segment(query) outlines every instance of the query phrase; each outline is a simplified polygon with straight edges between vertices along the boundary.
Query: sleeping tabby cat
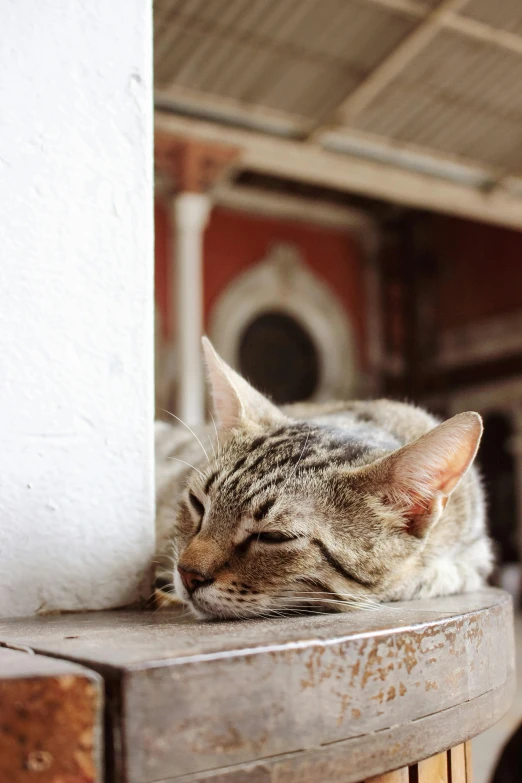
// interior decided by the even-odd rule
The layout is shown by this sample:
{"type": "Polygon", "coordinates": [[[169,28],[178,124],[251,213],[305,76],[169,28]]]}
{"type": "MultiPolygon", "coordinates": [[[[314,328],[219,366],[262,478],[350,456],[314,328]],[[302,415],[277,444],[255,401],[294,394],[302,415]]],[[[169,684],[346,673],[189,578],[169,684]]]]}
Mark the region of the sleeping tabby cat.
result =
{"type": "Polygon", "coordinates": [[[179,425],[157,424],[157,489],[158,577],[168,595],[169,589],[200,618],[250,617],[299,611],[336,611],[373,606],[376,602],[444,595],[480,588],[492,567],[491,547],[485,531],[485,505],[479,477],[473,465],[483,426],[478,413],[462,413],[441,424],[415,406],[386,400],[322,404],[299,404],[279,409],[253,388],[218,356],[207,339],[203,341],[217,424],[193,433],[179,425]]]}

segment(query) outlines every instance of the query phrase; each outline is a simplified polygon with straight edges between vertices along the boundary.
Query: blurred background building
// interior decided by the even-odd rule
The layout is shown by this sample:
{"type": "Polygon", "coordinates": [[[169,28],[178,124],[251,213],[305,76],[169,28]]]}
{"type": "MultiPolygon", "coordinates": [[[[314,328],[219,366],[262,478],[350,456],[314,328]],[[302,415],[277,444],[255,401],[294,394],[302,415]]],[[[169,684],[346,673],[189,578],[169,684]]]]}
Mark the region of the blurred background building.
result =
{"type": "MultiPolygon", "coordinates": [[[[156,391],[158,415],[168,408],[193,424],[205,419],[207,406],[200,360],[199,336],[205,331],[225,359],[277,402],[384,395],[417,402],[444,416],[468,409],[480,410],[487,426],[479,457],[489,495],[491,530],[497,544],[499,567],[494,579],[518,596],[522,514],[522,3],[517,0],[237,0],[155,0],[156,185],[156,391]]],[[[481,737],[476,781],[487,781],[499,745],[522,715],[522,697],[488,746],[481,737]]]]}

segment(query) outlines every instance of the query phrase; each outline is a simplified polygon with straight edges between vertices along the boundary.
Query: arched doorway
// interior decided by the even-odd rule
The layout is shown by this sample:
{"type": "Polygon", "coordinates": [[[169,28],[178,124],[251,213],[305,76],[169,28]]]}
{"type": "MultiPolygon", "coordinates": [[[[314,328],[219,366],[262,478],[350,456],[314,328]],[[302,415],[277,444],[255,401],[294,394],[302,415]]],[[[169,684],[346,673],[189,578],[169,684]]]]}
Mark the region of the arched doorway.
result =
{"type": "Polygon", "coordinates": [[[211,313],[209,334],[216,348],[226,361],[245,376],[255,387],[266,393],[276,402],[281,404],[312,399],[348,399],[356,394],[359,380],[352,330],[348,314],[333,291],[307,267],[294,246],[285,244],[274,245],[268,256],[232,282],[217,301],[211,313]]]}

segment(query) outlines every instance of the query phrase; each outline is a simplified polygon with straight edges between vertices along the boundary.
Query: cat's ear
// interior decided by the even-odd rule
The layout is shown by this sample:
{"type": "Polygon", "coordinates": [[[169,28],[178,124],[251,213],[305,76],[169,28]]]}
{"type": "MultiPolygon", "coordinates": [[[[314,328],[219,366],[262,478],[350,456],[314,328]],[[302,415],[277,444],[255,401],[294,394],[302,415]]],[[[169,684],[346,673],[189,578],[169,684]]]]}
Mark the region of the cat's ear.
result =
{"type": "Polygon", "coordinates": [[[472,464],[478,449],[482,432],[482,419],[478,413],[467,412],[456,415],[413,442],[401,448],[381,461],[380,469],[381,475],[382,498],[401,513],[407,531],[421,539],[439,518],[450,496],[472,464]]]}
{"type": "Polygon", "coordinates": [[[208,338],[203,337],[202,341],[211,389],[215,413],[219,426],[225,429],[229,429],[251,423],[258,423],[266,426],[276,422],[286,420],[283,414],[267,398],[257,391],[243,378],[228,366],[215,350],[208,338]]]}

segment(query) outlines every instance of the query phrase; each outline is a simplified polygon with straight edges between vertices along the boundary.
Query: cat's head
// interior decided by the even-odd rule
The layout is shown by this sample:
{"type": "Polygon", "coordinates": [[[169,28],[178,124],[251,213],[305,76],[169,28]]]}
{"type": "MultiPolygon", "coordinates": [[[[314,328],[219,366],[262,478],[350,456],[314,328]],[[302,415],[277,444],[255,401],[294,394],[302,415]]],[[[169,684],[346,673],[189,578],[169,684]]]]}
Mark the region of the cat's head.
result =
{"type": "Polygon", "coordinates": [[[204,345],[218,428],[215,455],[205,466],[191,474],[176,516],[177,556],[175,579],[176,593],[200,618],[249,617],[298,611],[336,611],[365,606],[388,596],[395,581],[408,578],[408,570],[418,561],[431,529],[438,521],[449,497],[474,459],[482,429],[480,417],[475,413],[460,414],[409,445],[393,451],[370,447],[361,436],[350,438],[344,432],[288,417],[238,375],[216,353],[207,340],[204,345]]]}

